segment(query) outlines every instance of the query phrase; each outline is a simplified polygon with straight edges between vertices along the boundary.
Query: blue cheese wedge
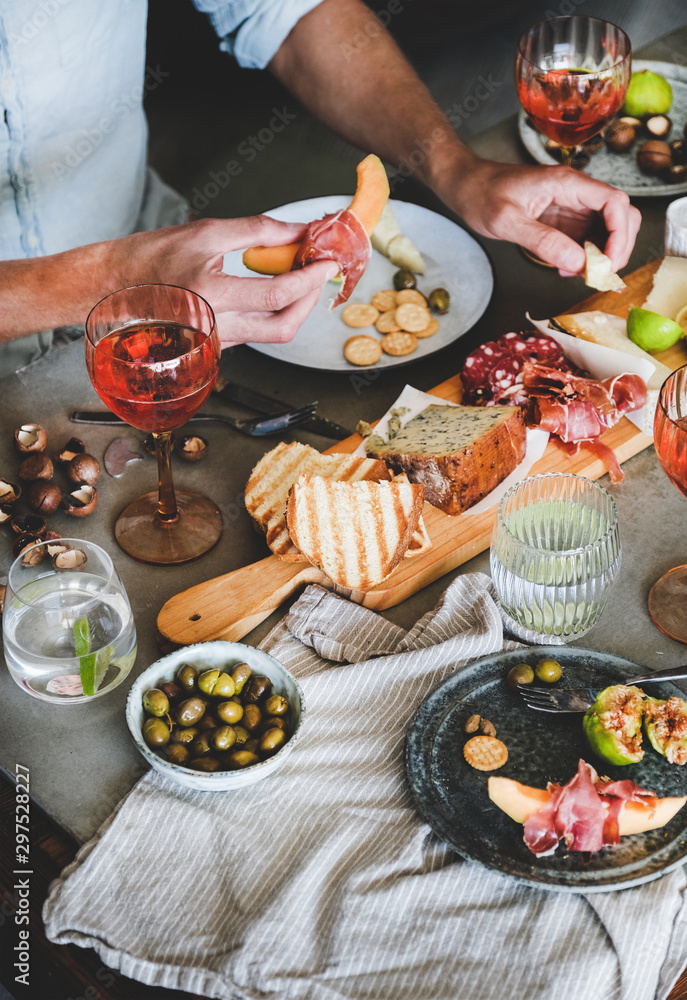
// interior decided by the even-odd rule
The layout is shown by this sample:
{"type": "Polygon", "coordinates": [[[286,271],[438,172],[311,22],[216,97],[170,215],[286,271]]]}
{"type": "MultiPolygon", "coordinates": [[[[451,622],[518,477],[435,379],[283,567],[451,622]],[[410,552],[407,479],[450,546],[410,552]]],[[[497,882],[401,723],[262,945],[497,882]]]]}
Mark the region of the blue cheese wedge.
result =
{"type": "Polygon", "coordinates": [[[410,481],[425,486],[425,500],[448,514],[458,514],[472,506],[492,490],[515,469],[525,456],[526,432],[523,416],[518,407],[495,406],[491,407],[432,405],[407,422],[390,442],[380,444],[378,439],[369,439],[366,448],[369,457],[383,460],[396,473],[405,473],[410,481]]]}

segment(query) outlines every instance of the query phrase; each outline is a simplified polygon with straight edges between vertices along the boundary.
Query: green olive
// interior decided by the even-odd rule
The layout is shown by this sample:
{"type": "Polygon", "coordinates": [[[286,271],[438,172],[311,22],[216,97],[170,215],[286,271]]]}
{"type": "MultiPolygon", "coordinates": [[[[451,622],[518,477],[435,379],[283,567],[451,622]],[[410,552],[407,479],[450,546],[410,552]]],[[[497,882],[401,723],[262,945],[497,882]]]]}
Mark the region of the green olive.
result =
{"type": "Polygon", "coordinates": [[[249,739],[243,746],[242,749],[257,754],[259,747],[259,739],[257,737],[249,739]]]}
{"type": "Polygon", "coordinates": [[[199,722],[205,712],[206,705],[199,697],[195,696],[185,700],[178,705],[175,712],[175,719],[177,723],[183,727],[192,726],[199,722]]]}
{"type": "Polygon", "coordinates": [[[256,704],[248,704],[245,707],[242,719],[242,724],[249,732],[253,732],[260,724],[263,717],[261,709],[256,704]]]}
{"type": "Polygon", "coordinates": [[[413,272],[406,268],[401,268],[393,275],[393,286],[396,291],[400,291],[406,289],[412,289],[416,288],[417,282],[415,275],[413,272]]]}
{"type": "Polygon", "coordinates": [[[265,675],[254,675],[251,679],[246,688],[244,694],[244,699],[246,703],[251,703],[255,704],[261,700],[270,696],[271,692],[271,681],[265,675]]]}
{"type": "Polygon", "coordinates": [[[165,758],[170,762],[184,766],[190,759],[191,755],[187,747],[181,744],[171,742],[164,747],[163,753],[165,758]]]}
{"type": "Polygon", "coordinates": [[[205,713],[199,721],[198,726],[199,731],[204,732],[216,728],[217,722],[215,718],[206,709],[205,713]]]}
{"type": "Polygon", "coordinates": [[[274,716],[266,716],[263,720],[256,731],[260,735],[271,728],[278,728],[287,732],[288,728],[287,723],[284,717],[274,716]]]}
{"type": "Polygon", "coordinates": [[[560,663],[556,660],[550,657],[546,657],[539,660],[535,667],[535,673],[538,679],[547,683],[553,683],[559,680],[562,675],[562,669],[560,663]]]}
{"type": "Polygon", "coordinates": [[[259,749],[261,753],[272,753],[279,749],[286,741],[287,737],[285,732],[281,729],[277,728],[270,728],[261,737],[259,745],[259,749]]]}
{"type": "Polygon", "coordinates": [[[245,663],[237,664],[232,671],[231,676],[235,683],[235,691],[238,695],[242,690],[246,682],[251,677],[251,668],[245,663]]]}
{"type": "Polygon", "coordinates": [[[230,749],[236,742],[236,734],[232,726],[227,725],[220,727],[213,732],[211,739],[212,744],[215,750],[224,751],[230,749]]]}
{"type": "Polygon", "coordinates": [[[145,743],[152,749],[157,749],[167,744],[170,739],[170,730],[166,723],[161,719],[154,717],[149,717],[144,723],[142,732],[145,743]]]}
{"type": "Polygon", "coordinates": [[[195,757],[189,761],[187,766],[192,769],[207,772],[215,772],[220,770],[220,762],[216,758],[209,756],[195,757]]]}
{"type": "Polygon", "coordinates": [[[145,711],[149,714],[156,717],[162,717],[168,713],[169,709],[169,700],[166,694],[158,688],[151,688],[144,693],[143,698],[143,706],[145,711]]]}
{"type": "Polygon", "coordinates": [[[289,705],[288,700],[282,695],[271,695],[265,702],[264,707],[265,711],[268,715],[279,716],[283,715],[288,711],[289,705]]]}
{"type": "Polygon", "coordinates": [[[168,682],[164,682],[159,685],[159,689],[168,697],[170,703],[178,701],[183,695],[182,690],[178,684],[172,681],[168,682]]]}
{"type": "Polygon", "coordinates": [[[212,695],[215,686],[220,674],[220,669],[211,669],[205,671],[198,676],[197,683],[199,689],[203,694],[212,695]]]}
{"type": "Polygon", "coordinates": [[[230,769],[241,769],[259,762],[260,757],[255,753],[242,749],[232,753],[228,759],[228,765],[230,769]]]}
{"type": "Polygon", "coordinates": [[[236,741],[237,745],[242,745],[246,743],[250,738],[250,733],[243,726],[237,725],[233,727],[236,735],[236,741]]]}
{"type": "Polygon", "coordinates": [[[225,702],[221,702],[215,710],[218,717],[222,722],[232,725],[239,722],[242,718],[244,711],[243,706],[231,700],[225,702]]]}
{"type": "Polygon", "coordinates": [[[506,679],[509,686],[516,689],[518,685],[527,685],[532,683],[534,679],[534,672],[530,666],[524,662],[515,665],[509,672],[506,679]]]}
{"type": "Polygon", "coordinates": [[[441,315],[445,314],[449,311],[450,301],[450,296],[448,291],[444,288],[439,287],[432,290],[428,297],[429,306],[432,311],[441,315]]]}
{"type": "Polygon", "coordinates": [[[210,752],[213,747],[214,734],[214,730],[200,733],[193,741],[190,747],[191,753],[194,757],[202,756],[210,752]]]}
{"type": "Polygon", "coordinates": [[[171,742],[184,745],[189,744],[194,740],[199,733],[199,729],[196,727],[174,727],[171,734],[171,742]]]}
{"type": "Polygon", "coordinates": [[[176,675],[176,680],[183,692],[190,693],[194,692],[196,688],[196,682],[198,675],[198,670],[193,666],[189,664],[182,664],[178,669],[176,675]]]}
{"type": "Polygon", "coordinates": [[[227,672],[222,672],[217,679],[212,692],[213,697],[230,698],[235,694],[236,687],[233,679],[227,672]]]}

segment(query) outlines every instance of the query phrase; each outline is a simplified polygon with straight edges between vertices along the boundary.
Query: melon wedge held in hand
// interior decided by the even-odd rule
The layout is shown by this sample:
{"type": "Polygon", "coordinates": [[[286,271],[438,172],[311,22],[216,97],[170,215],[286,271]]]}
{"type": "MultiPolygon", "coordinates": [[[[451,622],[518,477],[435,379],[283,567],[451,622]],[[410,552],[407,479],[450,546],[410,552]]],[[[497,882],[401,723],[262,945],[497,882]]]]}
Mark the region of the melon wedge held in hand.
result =
{"type": "Polygon", "coordinates": [[[371,252],[370,237],[380,218],[389,196],[389,185],[384,166],[377,156],[371,154],[357,165],[358,187],[349,208],[309,224],[303,241],[274,247],[258,246],[247,249],[242,256],[245,267],[262,274],[274,275],[298,268],[318,259],[333,259],[339,263],[344,280],[344,285],[336,300],[337,305],[348,298],[368,263],[371,252]]]}

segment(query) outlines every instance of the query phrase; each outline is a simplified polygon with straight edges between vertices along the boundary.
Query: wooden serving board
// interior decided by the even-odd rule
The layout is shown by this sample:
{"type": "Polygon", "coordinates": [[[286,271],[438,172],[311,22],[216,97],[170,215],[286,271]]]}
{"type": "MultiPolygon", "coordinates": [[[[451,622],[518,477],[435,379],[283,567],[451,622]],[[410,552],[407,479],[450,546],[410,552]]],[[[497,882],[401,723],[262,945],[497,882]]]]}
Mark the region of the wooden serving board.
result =
{"type": "MultiPolygon", "coordinates": [[[[174,596],[161,609],[157,621],[159,642],[166,648],[216,639],[238,641],[305,584],[314,582],[333,587],[326,576],[310,564],[285,562],[271,555],[256,563],[204,582],[174,596]]],[[[424,507],[424,521],[432,541],[432,548],[424,555],[404,560],[384,583],[369,593],[336,590],[369,608],[380,610],[397,604],[489,547],[497,506],[480,514],[467,513],[452,517],[426,503],[424,507]]],[[[576,312],[597,309],[625,317],[633,304],[642,304],[651,289],[653,275],[661,261],[655,260],[624,278],[627,288],[621,293],[597,293],[567,312],[576,312]]],[[[606,466],[595,456],[583,447],[572,457],[552,437],[542,457],[533,467],[530,474],[566,471],[596,480],[607,472],[606,466]]],[[[642,433],[625,417],[618,424],[604,433],[602,439],[614,452],[621,463],[651,445],[652,438],[642,433]]],[[[429,391],[438,398],[460,403],[461,387],[459,376],[454,376],[429,391]]],[[[656,358],[672,369],[687,363],[687,349],[683,340],[656,358]]],[[[354,435],[331,448],[330,452],[353,452],[362,439],[354,435]]]]}

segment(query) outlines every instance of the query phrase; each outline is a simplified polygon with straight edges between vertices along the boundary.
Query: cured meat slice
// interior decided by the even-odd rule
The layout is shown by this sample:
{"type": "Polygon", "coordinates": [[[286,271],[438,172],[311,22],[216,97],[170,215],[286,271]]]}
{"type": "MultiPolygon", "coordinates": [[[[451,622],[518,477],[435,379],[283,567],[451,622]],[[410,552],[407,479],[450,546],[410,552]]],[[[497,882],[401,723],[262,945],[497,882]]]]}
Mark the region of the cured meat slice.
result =
{"type": "Polygon", "coordinates": [[[340,290],[329,308],[333,308],[347,301],[367,267],[371,258],[372,246],[366,231],[356,214],[349,209],[344,209],[309,224],[293,261],[292,270],[299,269],[317,260],[333,259],[339,266],[343,280],[340,290]]]}
{"type": "Polygon", "coordinates": [[[510,389],[517,381],[523,366],[523,361],[518,357],[511,355],[500,358],[492,368],[487,377],[487,386],[490,391],[494,403],[499,403],[504,390],[510,389]]]}

